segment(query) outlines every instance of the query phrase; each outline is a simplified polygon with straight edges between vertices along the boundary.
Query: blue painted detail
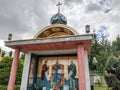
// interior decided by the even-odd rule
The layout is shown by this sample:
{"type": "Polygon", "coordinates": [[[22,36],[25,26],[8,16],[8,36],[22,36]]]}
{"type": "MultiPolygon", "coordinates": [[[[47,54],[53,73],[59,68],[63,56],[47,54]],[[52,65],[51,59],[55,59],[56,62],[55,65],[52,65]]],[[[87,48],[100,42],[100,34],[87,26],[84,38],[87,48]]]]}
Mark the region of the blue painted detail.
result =
{"type": "MultiPolygon", "coordinates": [[[[31,55],[31,61],[33,57],[35,60],[34,73],[33,82],[31,86],[28,85],[27,88],[27,90],[36,90],[36,86],[37,82],[36,83],[37,79],[37,75],[38,67],[38,62],[39,60],[38,55],[32,54],[31,55]]],[[[30,74],[30,71],[29,72],[30,74]]],[[[29,83],[29,80],[28,81],[29,83]]]]}
{"type": "MultiPolygon", "coordinates": [[[[63,86],[69,86],[69,90],[74,90],[74,87],[78,89],[76,90],[78,90],[79,86],[78,85],[78,78],[75,78],[74,80],[75,84],[74,85],[73,81],[68,80],[64,79],[64,85],[63,86]]],[[[37,88],[41,90],[42,90],[42,86],[43,88],[42,83],[41,77],[38,77],[37,80],[37,88]]],[[[45,86],[43,86],[47,88],[47,90],[50,90],[52,87],[50,83],[50,79],[49,81],[45,82],[45,86]]],[[[63,87],[62,88],[59,90],[63,90],[63,87]]],[[[33,90],[31,89],[30,89],[28,90],[33,90]]]]}
{"type": "Polygon", "coordinates": [[[50,20],[50,23],[53,24],[65,24],[66,25],[67,24],[67,20],[65,16],[59,13],[58,13],[53,16],[52,17],[50,20]]]}
{"type": "Polygon", "coordinates": [[[45,82],[44,83],[44,87],[43,84],[42,80],[39,76],[39,78],[37,78],[37,88],[47,87],[46,88],[48,89],[46,90],[50,90],[51,87],[52,89],[50,82],[50,80],[45,82]]]}
{"type": "Polygon", "coordinates": [[[62,15],[57,16],[60,18],[58,19],[62,19],[62,15]]]}
{"type": "Polygon", "coordinates": [[[33,90],[33,87],[28,86],[27,89],[28,90],[33,90]]]}
{"type": "Polygon", "coordinates": [[[73,79],[75,80],[68,80],[64,79],[64,85],[68,85],[69,86],[69,90],[74,90],[74,88],[78,88],[77,89],[79,88],[78,83],[78,78],[73,79]],[[74,82],[75,82],[75,83],[74,84],[74,82]]]}

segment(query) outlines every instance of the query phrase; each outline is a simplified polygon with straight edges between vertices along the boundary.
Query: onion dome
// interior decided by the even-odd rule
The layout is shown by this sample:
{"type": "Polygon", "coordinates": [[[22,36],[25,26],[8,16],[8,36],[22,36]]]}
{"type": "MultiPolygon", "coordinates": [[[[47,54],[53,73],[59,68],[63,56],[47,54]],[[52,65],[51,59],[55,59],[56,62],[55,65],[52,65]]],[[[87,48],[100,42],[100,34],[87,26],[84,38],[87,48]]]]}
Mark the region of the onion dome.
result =
{"type": "Polygon", "coordinates": [[[54,15],[53,15],[51,19],[50,18],[50,23],[53,24],[65,24],[66,25],[67,24],[67,20],[65,16],[59,13],[58,13],[54,15]]]}

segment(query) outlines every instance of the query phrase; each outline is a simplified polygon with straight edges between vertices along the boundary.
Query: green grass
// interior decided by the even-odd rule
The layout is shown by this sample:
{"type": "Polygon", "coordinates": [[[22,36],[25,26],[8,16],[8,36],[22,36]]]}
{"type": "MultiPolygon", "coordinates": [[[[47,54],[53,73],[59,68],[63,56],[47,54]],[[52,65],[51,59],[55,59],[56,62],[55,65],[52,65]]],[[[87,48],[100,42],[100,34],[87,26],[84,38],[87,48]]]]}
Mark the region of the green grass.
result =
{"type": "Polygon", "coordinates": [[[94,87],[94,90],[113,90],[111,88],[107,89],[105,88],[107,87],[96,87],[98,86],[94,87]]]}
{"type": "Polygon", "coordinates": [[[106,87],[94,87],[94,90],[106,90],[106,87]]]}

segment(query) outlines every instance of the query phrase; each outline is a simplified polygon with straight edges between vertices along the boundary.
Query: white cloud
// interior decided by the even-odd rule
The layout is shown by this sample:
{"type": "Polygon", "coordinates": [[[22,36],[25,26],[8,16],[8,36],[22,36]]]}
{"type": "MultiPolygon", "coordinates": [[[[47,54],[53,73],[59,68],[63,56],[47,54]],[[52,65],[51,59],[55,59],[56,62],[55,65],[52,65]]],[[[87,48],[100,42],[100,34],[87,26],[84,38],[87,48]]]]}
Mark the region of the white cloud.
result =
{"type": "Polygon", "coordinates": [[[3,50],[7,51],[11,51],[12,49],[9,48],[4,46],[4,41],[2,40],[0,40],[0,48],[3,50]]]}
{"type": "Polygon", "coordinates": [[[2,40],[0,40],[0,47],[4,46],[4,41],[2,40]]]}
{"type": "MultiPolygon", "coordinates": [[[[53,15],[57,13],[57,9],[56,5],[58,1],[54,0],[12,0],[9,2],[6,0],[0,0],[0,40],[6,40],[9,33],[12,33],[13,35],[13,39],[20,39],[33,38],[34,35],[40,30],[44,27],[50,24],[50,19],[52,16],[53,15]]],[[[68,25],[74,28],[81,33],[81,34],[85,32],[84,29],[85,25],[89,24],[90,26],[91,24],[91,30],[92,32],[92,28],[98,29],[100,25],[104,25],[109,28],[108,29],[109,34],[110,32],[110,36],[109,40],[114,40],[117,35],[120,34],[120,29],[119,31],[120,25],[120,12],[119,14],[120,8],[120,1],[118,0],[105,0],[106,1],[106,3],[102,5],[99,2],[104,0],[58,0],[61,1],[63,4],[61,8],[61,13],[66,16],[68,23],[68,25]],[[103,12],[107,9],[113,9],[109,12],[105,13],[103,12]]]]}

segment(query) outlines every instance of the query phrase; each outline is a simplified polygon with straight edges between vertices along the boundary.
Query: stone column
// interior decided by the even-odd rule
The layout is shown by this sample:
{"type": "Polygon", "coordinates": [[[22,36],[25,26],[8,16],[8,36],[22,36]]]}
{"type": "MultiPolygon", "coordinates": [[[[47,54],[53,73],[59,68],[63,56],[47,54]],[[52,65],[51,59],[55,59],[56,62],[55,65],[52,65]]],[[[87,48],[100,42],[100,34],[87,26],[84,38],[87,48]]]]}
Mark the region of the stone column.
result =
{"type": "Polygon", "coordinates": [[[7,90],[14,90],[14,89],[16,78],[17,71],[19,58],[20,50],[21,49],[16,48],[14,54],[14,56],[11,69],[9,81],[7,90]]]}
{"type": "Polygon", "coordinates": [[[86,78],[85,69],[84,56],[84,46],[81,44],[79,44],[78,47],[78,53],[77,51],[78,59],[78,70],[79,84],[79,90],[86,90],[86,78]]]}
{"type": "Polygon", "coordinates": [[[87,62],[89,62],[88,58],[88,54],[86,50],[84,52],[84,60],[85,66],[85,70],[86,74],[85,72],[86,76],[86,90],[91,90],[90,85],[91,85],[90,82],[90,76],[89,67],[89,63],[87,62]]]}
{"type": "Polygon", "coordinates": [[[31,53],[25,53],[25,57],[23,70],[22,77],[20,90],[27,90],[27,85],[28,81],[29,77],[28,79],[29,75],[29,71],[31,58],[31,53]]]}

